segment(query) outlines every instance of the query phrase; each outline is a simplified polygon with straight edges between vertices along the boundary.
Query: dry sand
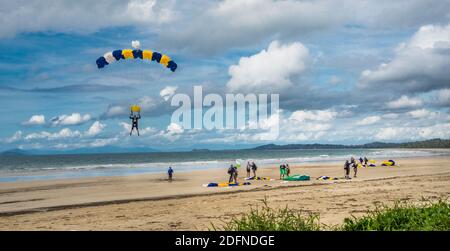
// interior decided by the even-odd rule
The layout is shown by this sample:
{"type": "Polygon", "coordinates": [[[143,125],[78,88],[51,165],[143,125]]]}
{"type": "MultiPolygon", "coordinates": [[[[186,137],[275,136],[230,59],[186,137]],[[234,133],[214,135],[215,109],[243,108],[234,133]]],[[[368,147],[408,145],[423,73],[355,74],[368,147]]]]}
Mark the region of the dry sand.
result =
{"type": "MultiPolygon", "coordinates": [[[[207,230],[211,222],[218,224],[250,210],[251,206],[261,205],[261,200],[266,197],[270,207],[288,207],[298,210],[320,213],[321,222],[329,225],[342,223],[343,219],[352,215],[358,216],[374,208],[377,203],[391,203],[396,200],[420,201],[422,197],[429,199],[444,197],[448,198],[450,194],[450,156],[398,159],[398,167],[382,167],[360,168],[358,178],[350,180],[320,181],[315,178],[324,175],[342,178],[343,170],[342,163],[310,164],[299,167],[293,167],[292,174],[306,174],[311,176],[311,181],[285,182],[278,180],[278,168],[260,168],[257,176],[269,176],[277,179],[272,181],[253,181],[250,186],[220,188],[205,188],[202,184],[213,182],[222,182],[227,180],[226,168],[219,170],[194,171],[187,173],[175,173],[175,180],[169,184],[164,175],[141,175],[122,177],[112,177],[90,178],[67,180],[0,183],[0,230],[207,230]]],[[[241,182],[244,174],[242,168],[239,173],[241,182]]]]}

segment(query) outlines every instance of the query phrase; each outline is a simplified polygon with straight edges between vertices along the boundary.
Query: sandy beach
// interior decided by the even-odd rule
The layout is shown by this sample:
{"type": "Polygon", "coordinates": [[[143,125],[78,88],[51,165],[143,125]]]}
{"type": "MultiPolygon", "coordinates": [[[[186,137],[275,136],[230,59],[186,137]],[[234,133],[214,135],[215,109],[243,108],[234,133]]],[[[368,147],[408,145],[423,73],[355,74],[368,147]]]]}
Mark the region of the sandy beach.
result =
{"type": "MultiPolygon", "coordinates": [[[[343,219],[352,215],[358,216],[374,208],[377,203],[391,203],[396,200],[405,200],[418,203],[422,198],[433,199],[450,196],[450,156],[397,158],[398,167],[383,167],[359,168],[358,177],[351,180],[343,180],[343,163],[313,163],[292,167],[292,174],[304,174],[312,176],[310,181],[284,182],[279,180],[279,172],[277,167],[258,168],[258,176],[266,176],[275,179],[271,181],[251,181],[251,185],[238,187],[212,188],[203,187],[202,184],[227,181],[226,167],[220,169],[185,172],[175,172],[174,181],[168,182],[164,174],[157,175],[151,174],[117,177],[106,177],[60,180],[0,183],[0,230],[207,230],[211,223],[218,224],[250,210],[250,207],[260,205],[262,199],[267,198],[270,207],[289,207],[300,211],[320,213],[321,222],[330,225],[342,223],[343,219]],[[322,175],[341,178],[336,181],[324,181],[315,179],[322,175]]],[[[240,168],[239,181],[243,180],[245,170],[240,168]]]]}

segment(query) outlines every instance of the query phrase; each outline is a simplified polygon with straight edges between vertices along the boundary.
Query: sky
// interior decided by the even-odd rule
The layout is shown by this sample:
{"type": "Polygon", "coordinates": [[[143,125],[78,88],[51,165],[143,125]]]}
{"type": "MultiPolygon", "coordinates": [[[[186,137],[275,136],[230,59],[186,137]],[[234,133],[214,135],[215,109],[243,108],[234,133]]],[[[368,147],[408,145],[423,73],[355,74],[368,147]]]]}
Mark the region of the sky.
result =
{"type": "Polygon", "coordinates": [[[375,141],[398,142],[450,137],[450,0],[402,0],[394,1],[380,0],[343,1],[320,0],[232,0],[218,1],[142,0],[114,1],[0,0],[0,117],[0,151],[16,148],[27,150],[66,150],[107,147],[147,147],[163,150],[173,150],[199,148],[226,149],[255,146],[264,144],[313,143],[357,144],[375,141]],[[280,102],[276,120],[269,116],[261,129],[212,130],[184,128],[171,122],[171,115],[177,107],[171,106],[172,95],[179,93],[193,94],[193,86],[202,86],[205,94],[249,93],[278,93],[280,102]],[[136,60],[117,62],[99,70],[95,62],[97,58],[111,50],[131,48],[131,40],[139,40],[142,47],[167,54],[179,65],[175,73],[155,63],[136,60]],[[138,104],[142,107],[141,136],[129,136],[129,104],[138,104]],[[275,125],[280,132],[275,139],[268,133],[275,125]]]}

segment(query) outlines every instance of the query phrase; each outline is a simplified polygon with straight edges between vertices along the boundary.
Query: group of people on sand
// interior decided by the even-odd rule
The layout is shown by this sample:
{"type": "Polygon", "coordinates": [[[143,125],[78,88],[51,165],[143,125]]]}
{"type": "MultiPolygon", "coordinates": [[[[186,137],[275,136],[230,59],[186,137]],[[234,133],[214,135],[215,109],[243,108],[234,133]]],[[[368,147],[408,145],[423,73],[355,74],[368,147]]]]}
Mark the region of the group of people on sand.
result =
{"type": "Polygon", "coordinates": [[[285,163],[280,165],[280,180],[283,180],[286,176],[289,177],[290,175],[290,169],[289,164],[285,163]]]}
{"type": "MultiPolygon", "coordinates": [[[[233,183],[231,182],[237,183],[238,171],[238,167],[235,165],[231,164],[229,168],[228,169],[229,179],[229,183],[233,183]]],[[[246,168],[247,174],[247,178],[250,178],[251,172],[253,172],[253,178],[254,178],[258,177],[256,176],[257,166],[254,161],[248,161],[247,164],[246,168]]]]}
{"type": "MultiPolygon", "coordinates": [[[[358,164],[353,156],[352,156],[349,162],[347,159],[344,165],[345,175],[345,179],[351,179],[350,176],[350,169],[353,168],[354,172],[354,178],[356,178],[359,164],[358,164]]],[[[367,166],[368,161],[367,157],[362,158],[361,156],[359,159],[360,166],[367,166]]]]}

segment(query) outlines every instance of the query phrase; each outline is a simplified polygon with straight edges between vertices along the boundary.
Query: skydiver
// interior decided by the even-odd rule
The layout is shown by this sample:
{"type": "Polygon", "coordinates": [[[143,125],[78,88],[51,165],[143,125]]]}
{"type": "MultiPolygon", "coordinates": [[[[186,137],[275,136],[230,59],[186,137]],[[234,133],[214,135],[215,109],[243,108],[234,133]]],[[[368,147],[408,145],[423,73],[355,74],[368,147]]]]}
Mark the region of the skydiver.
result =
{"type": "Polygon", "coordinates": [[[132,127],[130,132],[130,136],[131,136],[134,128],[136,128],[136,130],[139,137],[138,121],[141,117],[139,112],[138,115],[133,114],[133,113],[132,111],[129,118],[132,120],[132,127]]]}

